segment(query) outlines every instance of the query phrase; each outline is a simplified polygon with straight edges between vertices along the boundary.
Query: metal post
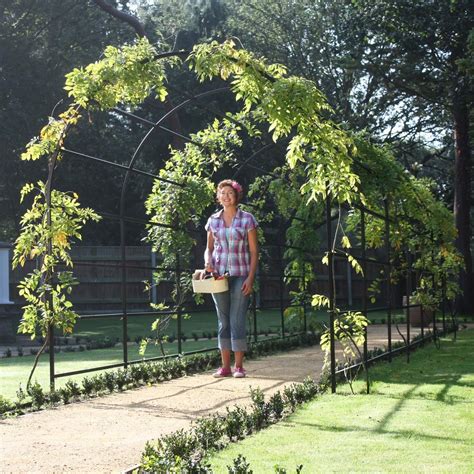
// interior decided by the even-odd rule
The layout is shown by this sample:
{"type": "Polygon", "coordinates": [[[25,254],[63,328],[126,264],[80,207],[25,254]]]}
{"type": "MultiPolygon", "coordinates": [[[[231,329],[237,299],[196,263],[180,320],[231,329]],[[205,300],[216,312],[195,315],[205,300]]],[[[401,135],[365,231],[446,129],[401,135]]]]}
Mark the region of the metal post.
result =
{"type": "Polygon", "coordinates": [[[178,353],[181,354],[182,352],[182,315],[180,303],[181,294],[180,277],[180,263],[179,254],[176,254],[176,270],[175,274],[176,294],[176,301],[177,323],[177,335],[178,353]]]}
{"type": "Polygon", "coordinates": [[[352,308],[353,304],[353,300],[352,281],[352,268],[350,263],[347,259],[346,264],[346,271],[347,291],[347,302],[348,308],[352,308]]]}
{"type": "Polygon", "coordinates": [[[121,288],[122,310],[122,332],[123,354],[123,359],[124,367],[128,367],[128,326],[127,303],[127,292],[126,259],[125,234],[125,223],[123,206],[121,206],[120,219],[120,232],[121,262],[121,288]]]}
{"type": "Polygon", "coordinates": [[[421,325],[421,337],[424,338],[424,311],[423,306],[420,307],[421,325]]]}
{"type": "MultiPolygon", "coordinates": [[[[46,217],[47,228],[51,230],[52,224],[51,202],[52,200],[52,184],[54,171],[58,157],[58,150],[56,150],[48,161],[48,177],[45,189],[46,217]]],[[[50,371],[50,390],[54,392],[55,386],[55,365],[54,342],[54,323],[51,323],[48,328],[49,359],[50,371]]],[[[52,238],[50,235],[47,239],[47,255],[44,259],[53,255],[53,247],[52,238]]],[[[50,311],[53,311],[53,300],[51,292],[48,290],[45,303],[48,305],[50,311]]],[[[42,283],[52,284],[53,275],[48,272],[46,275],[42,274],[42,283]]]]}
{"type": "Polygon", "coordinates": [[[327,192],[326,203],[326,220],[327,240],[328,262],[328,272],[329,294],[329,307],[330,331],[330,340],[331,380],[331,392],[336,393],[336,372],[335,349],[334,313],[335,301],[335,293],[333,285],[334,281],[333,256],[332,243],[331,214],[331,202],[329,192],[327,192]]]}
{"type": "MultiPolygon", "coordinates": [[[[424,327],[425,315],[423,306],[421,305],[419,308],[420,311],[421,327],[420,333],[423,340],[424,336],[424,327]]],[[[417,287],[419,283],[420,279],[419,271],[417,270],[415,274],[416,276],[416,280],[415,287],[417,287]]]]}
{"type": "Polygon", "coordinates": [[[284,278],[283,255],[283,245],[280,239],[279,252],[279,285],[280,293],[279,297],[280,303],[281,328],[281,337],[283,338],[285,335],[284,307],[284,278]]]}
{"type": "Polygon", "coordinates": [[[389,362],[392,362],[392,298],[391,275],[391,264],[390,257],[391,259],[390,237],[389,204],[388,198],[384,198],[385,222],[385,244],[387,264],[386,268],[387,276],[387,319],[388,353],[388,358],[389,362]]]}
{"type": "MultiPolygon", "coordinates": [[[[434,308],[433,311],[433,332],[436,338],[437,334],[436,315],[436,308],[434,308]]],[[[434,294],[435,288],[435,283],[436,285],[435,276],[433,273],[432,278],[433,292],[434,294]]]]}
{"type": "Polygon", "coordinates": [[[48,333],[49,355],[50,377],[50,391],[55,391],[55,357],[54,334],[54,326],[50,323],[48,333]]]}
{"type": "Polygon", "coordinates": [[[444,275],[442,278],[442,317],[443,329],[443,333],[446,334],[446,283],[446,279],[444,275]]]}
{"type": "Polygon", "coordinates": [[[256,297],[256,293],[254,291],[253,296],[252,308],[253,316],[253,326],[254,336],[254,340],[255,344],[258,340],[257,318],[256,297]]]}
{"type": "MultiPolygon", "coordinates": [[[[363,299],[362,301],[363,313],[366,318],[368,313],[367,310],[367,268],[366,251],[365,218],[365,212],[363,208],[361,210],[361,235],[362,259],[363,281],[363,299]]],[[[363,350],[364,364],[366,375],[366,393],[369,394],[370,393],[369,380],[368,367],[367,363],[368,359],[368,334],[367,327],[365,327],[364,332],[364,341],[363,350]]]]}
{"type": "Polygon", "coordinates": [[[407,305],[407,317],[406,321],[407,337],[406,347],[407,359],[407,363],[411,362],[410,361],[410,297],[412,285],[411,284],[411,255],[408,249],[407,252],[407,274],[406,287],[407,299],[406,297],[407,305]]]}
{"type": "Polygon", "coordinates": [[[153,249],[153,245],[151,248],[151,264],[152,268],[151,273],[151,302],[155,304],[156,304],[158,300],[157,297],[157,286],[155,283],[155,268],[157,265],[157,261],[156,254],[153,249]]]}
{"type": "MultiPolygon", "coordinates": [[[[435,339],[436,340],[437,333],[436,318],[436,308],[433,308],[433,331],[435,339]]],[[[436,283],[436,278],[434,273],[432,273],[432,286],[433,296],[435,295],[436,283]]],[[[435,265],[435,257],[434,250],[432,250],[431,255],[432,263],[434,267],[435,265]]],[[[430,236],[432,243],[434,240],[434,236],[432,231],[430,236]]]]}
{"type": "Polygon", "coordinates": [[[306,277],[305,264],[303,261],[303,276],[302,274],[303,282],[303,328],[304,334],[307,334],[307,308],[306,306],[307,292],[306,277]]]}

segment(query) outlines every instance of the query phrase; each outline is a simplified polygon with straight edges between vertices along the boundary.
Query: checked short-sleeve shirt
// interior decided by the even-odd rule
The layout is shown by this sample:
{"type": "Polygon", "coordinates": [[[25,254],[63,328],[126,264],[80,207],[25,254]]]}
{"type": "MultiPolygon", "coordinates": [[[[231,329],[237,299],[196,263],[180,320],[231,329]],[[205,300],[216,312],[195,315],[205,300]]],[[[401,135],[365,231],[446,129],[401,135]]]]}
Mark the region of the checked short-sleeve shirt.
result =
{"type": "Polygon", "coordinates": [[[231,226],[227,232],[222,214],[223,210],[211,215],[205,227],[206,231],[211,231],[214,238],[214,249],[212,255],[212,266],[219,275],[224,275],[227,271],[230,276],[247,276],[250,272],[250,254],[248,240],[248,232],[253,229],[257,228],[258,224],[255,217],[250,213],[237,208],[237,212],[233,220],[231,226]]]}

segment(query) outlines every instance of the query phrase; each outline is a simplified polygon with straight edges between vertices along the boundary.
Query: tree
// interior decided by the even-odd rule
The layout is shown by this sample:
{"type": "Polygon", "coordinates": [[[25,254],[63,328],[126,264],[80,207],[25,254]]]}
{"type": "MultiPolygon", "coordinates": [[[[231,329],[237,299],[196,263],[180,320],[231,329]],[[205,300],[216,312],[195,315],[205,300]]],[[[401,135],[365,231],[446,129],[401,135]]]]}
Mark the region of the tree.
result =
{"type": "MultiPolygon", "coordinates": [[[[87,3],[70,0],[3,0],[0,6],[0,148],[1,152],[0,167],[0,240],[12,240],[19,231],[18,223],[21,213],[19,200],[20,190],[25,182],[43,179],[46,173],[44,164],[36,162],[18,166],[18,158],[24,149],[24,145],[46,124],[48,116],[53,115],[53,109],[61,110],[60,100],[66,98],[63,88],[65,74],[75,66],[88,63],[99,57],[106,44],[122,43],[133,39],[133,32],[120,30],[114,19],[102,15],[98,9],[89,7],[87,3]]],[[[71,176],[83,176],[85,181],[93,177],[70,163],[71,176]]],[[[100,143],[108,133],[104,129],[95,135],[100,143]]],[[[76,135],[75,140],[85,143],[94,138],[76,135]]],[[[119,153],[124,147],[116,143],[115,150],[119,153]]],[[[110,144],[114,147],[112,140],[105,139],[110,144]]],[[[65,187],[70,178],[66,175],[65,187]]],[[[97,197],[90,200],[97,202],[97,197]]]]}
{"type": "Polygon", "coordinates": [[[474,4],[468,0],[442,1],[433,2],[428,0],[404,1],[394,2],[382,0],[359,0],[355,2],[358,20],[367,30],[366,41],[367,47],[362,68],[386,84],[387,89],[407,96],[426,107],[426,114],[435,123],[439,115],[454,134],[455,149],[454,170],[454,218],[458,233],[456,241],[457,247],[463,256],[465,269],[461,274],[461,287],[464,295],[458,302],[458,310],[469,311],[474,307],[474,285],[470,244],[472,233],[470,220],[472,184],[472,168],[470,144],[470,117],[469,112],[473,97],[472,79],[467,70],[462,68],[462,61],[468,58],[468,37],[474,26],[474,4]]]}
{"type": "Polygon", "coordinates": [[[245,46],[275,61],[287,64],[290,70],[315,81],[328,98],[340,121],[352,129],[368,131],[372,136],[392,145],[398,158],[412,174],[432,176],[438,178],[438,194],[451,200],[458,232],[457,245],[464,257],[465,270],[461,278],[464,295],[457,308],[467,312],[474,307],[474,293],[470,244],[472,232],[470,220],[471,200],[471,157],[469,133],[470,127],[469,109],[472,102],[472,78],[468,64],[468,33],[473,29],[474,5],[466,0],[432,2],[428,0],[405,1],[365,0],[349,2],[344,0],[326,1],[249,0],[245,2],[227,2],[227,32],[238,37],[245,46]],[[463,70],[463,60],[467,61],[463,70]]]}

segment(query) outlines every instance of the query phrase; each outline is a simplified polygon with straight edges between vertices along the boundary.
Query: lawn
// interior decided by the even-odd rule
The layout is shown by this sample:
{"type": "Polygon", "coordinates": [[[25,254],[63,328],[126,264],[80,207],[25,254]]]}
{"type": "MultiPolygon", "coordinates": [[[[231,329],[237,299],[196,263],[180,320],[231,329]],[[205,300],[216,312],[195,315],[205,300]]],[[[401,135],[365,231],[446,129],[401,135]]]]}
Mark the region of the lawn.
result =
{"type": "Polygon", "coordinates": [[[215,473],[224,473],[239,453],[244,455],[255,473],[271,473],[276,464],[294,473],[297,466],[303,464],[303,473],[328,472],[433,472],[474,473],[474,329],[459,332],[457,342],[443,338],[439,351],[432,344],[415,352],[409,365],[402,356],[390,364],[382,363],[371,369],[372,391],[370,395],[363,395],[364,382],[356,382],[356,395],[352,396],[347,386],[340,386],[336,395],[327,394],[308,404],[286,420],[217,454],[211,460],[215,473]]]}
{"type": "MultiPolygon", "coordinates": [[[[74,336],[100,339],[106,336],[113,340],[122,339],[122,322],[120,317],[112,318],[105,317],[94,319],[79,319],[75,327],[74,336]]],[[[202,338],[203,333],[214,332],[218,329],[215,311],[193,313],[187,318],[182,318],[182,332],[189,340],[195,334],[202,338]]],[[[281,315],[279,309],[257,310],[257,330],[260,334],[264,332],[279,333],[281,326],[281,315]]],[[[130,340],[151,335],[151,325],[156,316],[151,315],[132,315],[128,316],[128,333],[130,340]]],[[[307,325],[328,322],[328,311],[307,311],[307,325]]],[[[292,330],[299,331],[303,323],[296,320],[291,321],[285,320],[285,331],[292,330]]],[[[369,313],[369,317],[372,322],[385,322],[386,312],[380,312],[369,313]]],[[[173,319],[165,332],[169,335],[176,335],[177,331],[176,321],[173,319]]],[[[253,313],[249,310],[248,317],[248,328],[253,331],[253,313]]],[[[403,318],[403,311],[397,311],[392,316],[399,319],[403,318]]]]}

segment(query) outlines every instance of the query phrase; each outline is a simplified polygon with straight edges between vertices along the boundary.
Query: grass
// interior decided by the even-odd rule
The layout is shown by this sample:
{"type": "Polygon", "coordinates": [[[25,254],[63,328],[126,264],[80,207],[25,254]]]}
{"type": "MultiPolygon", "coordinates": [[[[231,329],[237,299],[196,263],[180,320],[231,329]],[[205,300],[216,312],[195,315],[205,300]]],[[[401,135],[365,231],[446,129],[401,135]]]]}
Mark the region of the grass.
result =
{"type": "MultiPolygon", "coordinates": [[[[55,373],[61,373],[111,364],[120,363],[123,359],[123,351],[121,346],[112,348],[88,350],[82,352],[62,352],[55,354],[55,373]]],[[[6,358],[0,360],[0,394],[10,399],[14,399],[20,383],[24,389],[35,357],[29,356],[6,358]]],[[[44,353],[41,357],[32,380],[37,380],[45,389],[49,389],[49,355],[44,353]]],[[[194,341],[187,341],[183,347],[186,351],[190,351],[207,348],[211,349],[216,347],[216,340],[194,341]]],[[[56,388],[60,388],[69,380],[81,381],[84,377],[104,371],[96,371],[92,373],[60,378],[56,380],[56,388]]],[[[135,360],[143,358],[138,354],[138,344],[128,345],[128,360],[135,360]]],[[[161,352],[157,346],[149,345],[145,357],[161,356],[161,352]]],[[[170,354],[177,353],[177,343],[165,345],[170,354]]]]}
{"type": "Polygon", "coordinates": [[[273,473],[275,464],[285,468],[290,472],[295,472],[296,466],[303,464],[303,473],[330,472],[432,472],[471,473],[474,469],[474,329],[459,332],[457,342],[443,338],[439,351],[432,344],[413,353],[410,364],[406,364],[405,357],[396,358],[392,364],[383,363],[371,369],[372,391],[370,395],[363,395],[364,382],[356,382],[357,395],[351,396],[348,386],[339,386],[337,395],[327,394],[308,404],[286,420],[215,455],[211,461],[215,473],[224,473],[239,453],[244,455],[255,473],[273,473]]]}
{"type": "MultiPolygon", "coordinates": [[[[102,339],[106,336],[112,340],[122,339],[122,319],[118,317],[102,317],[94,319],[79,319],[76,324],[73,336],[94,339],[102,339]]],[[[205,312],[194,313],[188,318],[182,318],[182,333],[186,335],[189,340],[195,332],[201,338],[203,332],[215,332],[217,328],[216,315],[214,311],[203,311],[205,312]]],[[[144,337],[151,336],[151,325],[156,316],[152,315],[137,315],[129,314],[128,319],[128,336],[132,342],[138,337],[144,337]]],[[[257,328],[258,332],[268,331],[274,333],[278,333],[281,327],[281,317],[279,309],[266,309],[257,311],[257,328]]],[[[307,311],[307,323],[312,324],[328,322],[328,316],[327,311],[307,311]]],[[[382,319],[386,320],[386,312],[374,312],[368,314],[372,322],[380,323],[382,319]]],[[[169,335],[175,335],[177,331],[177,322],[173,319],[165,332],[169,335]]],[[[289,322],[285,320],[286,331],[290,328],[296,331],[301,324],[297,321],[289,322]]],[[[253,315],[250,310],[249,314],[248,327],[253,330],[253,315]]],[[[398,310],[393,317],[401,318],[404,314],[398,310]]]]}

